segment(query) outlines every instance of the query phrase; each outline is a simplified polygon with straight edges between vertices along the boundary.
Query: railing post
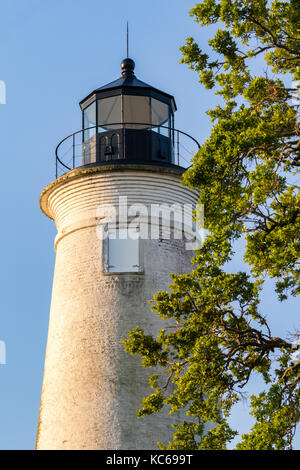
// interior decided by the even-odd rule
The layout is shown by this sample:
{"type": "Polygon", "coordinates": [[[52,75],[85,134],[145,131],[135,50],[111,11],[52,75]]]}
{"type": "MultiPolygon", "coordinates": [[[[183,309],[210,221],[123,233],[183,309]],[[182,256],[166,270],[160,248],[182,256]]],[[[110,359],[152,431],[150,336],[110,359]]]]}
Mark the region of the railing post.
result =
{"type": "Polygon", "coordinates": [[[177,129],[177,163],[179,167],[179,159],[180,161],[179,152],[179,132],[177,129]]]}
{"type": "Polygon", "coordinates": [[[75,167],[75,134],[73,134],[73,170],[75,167]]]}

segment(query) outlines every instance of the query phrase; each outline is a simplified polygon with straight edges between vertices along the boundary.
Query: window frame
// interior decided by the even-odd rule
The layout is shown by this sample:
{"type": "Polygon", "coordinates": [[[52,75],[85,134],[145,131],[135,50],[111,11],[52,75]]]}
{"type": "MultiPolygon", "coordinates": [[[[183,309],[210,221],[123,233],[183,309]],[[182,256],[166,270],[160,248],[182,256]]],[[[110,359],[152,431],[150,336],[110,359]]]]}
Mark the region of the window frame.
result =
{"type": "MultiPolygon", "coordinates": [[[[117,230],[116,231],[123,229],[127,227],[110,227],[106,224],[102,226],[102,231],[108,231],[107,237],[102,236],[102,273],[106,275],[123,275],[121,274],[139,275],[144,274],[143,251],[144,253],[143,246],[143,240],[139,237],[135,240],[138,244],[138,267],[136,271],[130,270],[118,271],[114,271],[110,270],[109,259],[109,231],[117,230]]],[[[115,242],[119,239],[114,239],[115,242]]],[[[139,232],[139,228],[137,231],[139,232]]]]}

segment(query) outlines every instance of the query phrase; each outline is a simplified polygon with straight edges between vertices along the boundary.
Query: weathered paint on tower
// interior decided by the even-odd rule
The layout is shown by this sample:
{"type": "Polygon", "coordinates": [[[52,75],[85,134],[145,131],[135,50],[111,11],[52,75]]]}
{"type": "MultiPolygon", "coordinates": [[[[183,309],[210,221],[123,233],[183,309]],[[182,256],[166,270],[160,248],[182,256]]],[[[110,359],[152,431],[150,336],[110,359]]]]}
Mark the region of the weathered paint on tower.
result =
{"type": "Polygon", "coordinates": [[[157,315],[151,312],[148,300],[159,290],[167,289],[170,282],[169,273],[183,273],[188,271],[191,252],[185,251],[184,240],[142,240],[142,273],[120,274],[103,274],[102,242],[97,236],[97,208],[103,202],[117,206],[119,196],[128,195],[128,204],[142,202],[148,206],[159,201],[171,204],[178,202],[196,203],[196,194],[180,185],[181,171],[151,167],[129,168],[99,167],[91,169],[74,170],[48,186],[41,195],[41,208],[51,218],[55,220],[58,231],[55,243],[56,259],[42,396],[36,449],[143,449],[156,448],[157,440],[167,442],[170,437],[170,425],[177,419],[164,412],[142,419],[136,419],[136,413],[142,398],[150,392],[147,382],[148,371],[141,367],[139,360],[125,352],[122,342],[128,331],[140,325],[147,332],[157,332],[163,326],[157,315]]]}

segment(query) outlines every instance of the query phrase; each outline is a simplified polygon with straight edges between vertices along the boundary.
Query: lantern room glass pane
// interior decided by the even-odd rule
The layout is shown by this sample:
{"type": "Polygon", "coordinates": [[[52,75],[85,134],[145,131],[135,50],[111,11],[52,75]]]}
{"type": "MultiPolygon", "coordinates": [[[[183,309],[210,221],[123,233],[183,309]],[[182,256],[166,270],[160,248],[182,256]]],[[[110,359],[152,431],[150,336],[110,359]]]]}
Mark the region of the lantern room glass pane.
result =
{"type": "MultiPolygon", "coordinates": [[[[94,102],[84,110],[83,115],[83,123],[84,129],[90,128],[91,127],[96,126],[96,102],[94,102]]],[[[84,132],[84,140],[85,142],[89,140],[96,132],[96,128],[92,129],[89,129],[85,131],[84,132]]]]}
{"type": "Polygon", "coordinates": [[[123,121],[125,125],[124,127],[132,129],[144,129],[151,124],[150,107],[150,98],[145,96],[123,95],[123,121]],[[132,124],[126,124],[130,122],[132,124]]]}
{"type": "Polygon", "coordinates": [[[117,95],[119,96],[114,96],[98,100],[98,126],[107,129],[116,129],[121,127],[120,122],[121,124],[121,95],[117,95]]]}
{"type": "Polygon", "coordinates": [[[158,126],[163,125],[168,126],[169,114],[169,106],[165,103],[158,100],[154,98],[152,98],[151,103],[151,110],[152,124],[156,126],[158,126]]]}

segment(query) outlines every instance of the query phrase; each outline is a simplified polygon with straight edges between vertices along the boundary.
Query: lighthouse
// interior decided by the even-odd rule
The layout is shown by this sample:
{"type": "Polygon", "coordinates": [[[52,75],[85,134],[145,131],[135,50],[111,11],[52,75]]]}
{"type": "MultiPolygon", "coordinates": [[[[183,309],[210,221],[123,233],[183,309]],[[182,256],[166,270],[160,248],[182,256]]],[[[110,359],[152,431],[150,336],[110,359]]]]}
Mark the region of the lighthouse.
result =
{"type": "Polygon", "coordinates": [[[193,253],[186,240],[194,240],[193,222],[180,225],[180,221],[187,221],[197,203],[197,193],[182,185],[182,178],[185,168],[181,161],[181,149],[187,149],[186,139],[192,150],[197,150],[197,142],[186,133],[175,128],[174,117],[176,106],[174,97],[138,79],[135,75],[135,65],[132,59],[127,58],[122,62],[120,78],[95,90],[80,102],[83,128],[62,139],[56,150],[56,179],[43,189],[40,199],[41,210],[56,223],[57,231],[54,244],[56,256],[36,448],[40,450],[49,449],[114,449],[156,449],[158,441],[168,442],[172,435],[171,425],[180,421],[183,416],[169,415],[167,408],[146,418],[135,417],[143,398],[152,392],[147,379],[149,371],[141,366],[139,359],[126,353],[122,340],[137,326],[154,335],[163,327],[169,327],[151,309],[149,301],[157,291],[167,290],[170,283],[170,273],[182,274],[191,271],[190,260],[193,253]]]}

